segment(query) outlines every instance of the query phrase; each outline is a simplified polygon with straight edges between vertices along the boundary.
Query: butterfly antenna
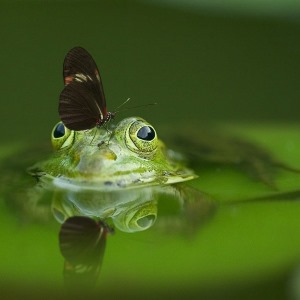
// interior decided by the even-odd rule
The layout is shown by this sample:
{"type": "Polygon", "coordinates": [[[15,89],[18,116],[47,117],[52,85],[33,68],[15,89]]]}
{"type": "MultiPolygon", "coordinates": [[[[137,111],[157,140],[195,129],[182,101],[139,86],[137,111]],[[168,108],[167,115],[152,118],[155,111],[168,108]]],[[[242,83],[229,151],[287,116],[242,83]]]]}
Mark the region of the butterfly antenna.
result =
{"type": "Polygon", "coordinates": [[[136,106],[126,107],[120,110],[119,108],[123,106],[125,104],[131,99],[129,98],[116,109],[119,109],[115,111],[115,113],[119,113],[118,112],[130,109],[134,109],[144,107],[155,105],[157,105],[157,102],[145,104],[136,106]]]}
{"type": "Polygon", "coordinates": [[[120,111],[119,109],[127,103],[130,99],[131,98],[129,98],[125,100],[122,104],[117,107],[114,113],[116,113],[120,111]]]}

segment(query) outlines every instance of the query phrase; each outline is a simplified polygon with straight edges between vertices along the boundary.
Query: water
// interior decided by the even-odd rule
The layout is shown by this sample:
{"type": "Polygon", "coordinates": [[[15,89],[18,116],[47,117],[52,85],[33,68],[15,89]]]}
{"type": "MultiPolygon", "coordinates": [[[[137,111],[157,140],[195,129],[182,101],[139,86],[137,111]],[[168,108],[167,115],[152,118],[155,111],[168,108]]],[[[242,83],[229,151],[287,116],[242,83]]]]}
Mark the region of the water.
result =
{"type": "MultiPolygon", "coordinates": [[[[32,198],[26,191],[36,183],[25,171],[27,167],[47,156],[50,151],[49,135],[58,118],[57,107],[59,93],[63,87],[61,72],[64,55],[72,46],[82,45],[92,53],[100,68],[108,104],[111,111],[130,96],[136,105],[158,102],[157,106],[122,113],[119,119],[129,115],[140,115],[153,124],[164,141],[173,137],[183,130],[192,142],[204,139],[199,130],[200,124],[220,123],[228,129],[269,149],[275,158],[293,167],[299,167],[299,127],[289,123],[298,121],[299,101],[298,78],[299,24],[288,20],[244,18],[215,15],[191,14],[132,3],[105,2],[99,4],[61,3],[44,5],[37,3],[1,4],[1,54],[3,66],[1,101],[2,141],[1,146],[1,239],[0,287],[3,295],[49,297],[53,295],[64,296],[63,281],[64,260],[59,247],[59,233],[61,226],[53,217],[51,210],[52,197],[47,195],[39,212],[26,209],[32,198]],[[271,121],[273,125],[265,125],[265,121],[271,121]]],[[[300,245],[299,232],[299,175],[293,172],[271,168],[275,187],[257,179],[251,171],[245,173],[216,159],[214,163],[204,165],[192,160],[191,165],[200,177],[189,184],[201,192],[199,203],[208,204],[194,209],[188,218],[183,218],[175,198],[158,200],[158,218],[154,226],[142,232],[128,233],[116,229],[115,234],[107,234],[105,252],[95,293],[102,296],[139,295],[201,295],[212,298],[223,297],[274,299],[296,292],[300,245]],[[180,215],[170,222],[170,216],[180,215]],[[186,224],[188,219],[197,221],[186,224]]],[[[177,145],[184,153],[194,149],[193,143],[188,145],[177,145]]],[[[212,138],[208,144],[215,144],[217,138],[212,138]]]]}
{"type": "MultiPolygon", "coordinates": [[[[58,192],[47,192],[43,189],[35,189],[35,180],[25,173],[25,165],[29,165],[35,162],[36,153],[30,152],[31,156],[14,155],[2,163],[6,181],[10,183],[2,189],[1,218],[2,222],[1,235],[5,242],[1,249],[2,261],[1,265],[2,283],[10,293],[10,287],[18,286],[22,293],[34,294],[37,298],[41,294],[64,296],[64,280],[65,259],[60,250],[61,244],[59,238],[60,224],[67,216],[80,215],[115,216],[108,220],[108,226],[114,228],[115,232],[108,231],[106,237],[106,247],[98,248],[103,252],[99,278],[95,287],[78,284],[73,284],[69,296],[76,290],[76,294],[84,293],[87,298],[90,293],[120,297],[121,294],[130,295],[148,292],[150,283],[152,292],[159,296],[187,293],[191,296],[202,295],[217,298],[225,295],[241,297],[246,293],[266,297],[278,296],[291,291],[290,283],[297,280],[293,275],[298,264],[300,246],[298,217],[299,213],[299,175],[293,172],[277,169],[274,178],[277,190],[237,169],[220,163],[198,164],[195,159],[193,163],[199,177],[188,184],[197,189],[186,193],[179,187],[175,187],[180,193],[173,194],[173,188],[168,192],[155,191],[152,187],[135,192],[122,192],[122,197],[109,193],[105,197],[94,192],[78,195],[72,191],[58,192]],[[149,218],[144,219],[142,224],[151,225],[151,218],[157,215],[157,221],[145,231],[129,233],[120,225],[124,220],[124,212],[137,211],[146,206],[149,218]]],[[[239,130],[244,132],[244,136],[252,137],[263,142],[265,136],[271,137],[267,143],[277,157],[288,163],[299,164],[298,151],[299,147],[298,128],[291,127],[282,131],[264,126],[256,128],[250,126],[239,130]],[[278,142],[285,147],[275,146],[278,142]],[[276,133],[272,141],[272,133],[276,133]],[[293,142],[294,147],[288,146],[293,142]]],[[[87,249],[93,253],[94,248],[87,245],[87,249]]]]}

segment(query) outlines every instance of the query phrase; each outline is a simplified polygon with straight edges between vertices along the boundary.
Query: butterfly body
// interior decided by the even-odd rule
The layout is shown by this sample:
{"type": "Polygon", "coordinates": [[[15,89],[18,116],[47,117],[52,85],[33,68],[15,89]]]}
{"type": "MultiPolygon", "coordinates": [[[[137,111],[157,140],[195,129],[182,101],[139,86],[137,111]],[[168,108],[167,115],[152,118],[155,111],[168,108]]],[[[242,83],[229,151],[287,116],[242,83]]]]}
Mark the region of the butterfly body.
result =
{"type": "Polygon", "coordinates": [[[90,54],[84,49],[80,47],[75,47],[68,52],[65,58],[63,66],[63,74],[65,87],[60,95],[59,104],[59,115],[65,126],[71,130],[84,130],[91,129],[95,127],[100,127],[114,118],[115,113],[107,111],[106,105],[106,101],[99,71],[95,62],[90,54]]]}

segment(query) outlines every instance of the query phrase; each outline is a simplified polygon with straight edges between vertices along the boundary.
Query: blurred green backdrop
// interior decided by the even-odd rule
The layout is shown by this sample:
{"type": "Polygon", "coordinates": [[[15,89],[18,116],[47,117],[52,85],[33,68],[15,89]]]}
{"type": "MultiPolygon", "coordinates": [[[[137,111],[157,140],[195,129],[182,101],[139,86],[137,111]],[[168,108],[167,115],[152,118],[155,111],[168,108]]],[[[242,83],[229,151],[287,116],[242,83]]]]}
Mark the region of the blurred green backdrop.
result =
{"type": "Polygon", "coordinates": [[[121,116],[140,114],[154,124],[172,120],[180,123],[184,120],[221,121],[298,121],[300,106],[299,74],[300,32],[300,5],[292,1],[239,1],[131,1],[111,1],[7,1],[0,4],[1,109],[1,122],[3,126],[3,138],[12,139],[45,137],[58,119],[57,107],[59,94],[63,87],[62,72],[62,63],[65,55],[72,46],[81,45],[91,52],[101,71],[109,110],[113,110],[127,98],[131,96],[133,106],[158,101],[158,106],[126,112],[121,116]]]}
{"type": "MultiPolygon", "coordinates": [[[[108,1],[7,1],[0,4],[1,118],[2,142],[21,140],[47,141],[52,128],[58,119],[58,96],[63,87],[62,64],[65,55],[70,48],[79,45],[85,47],[93,56],[100,68],[109,110],[113,110],[130,96],[132,101],[128,106],[159,102],[157,106],[126,111],[119,117],[141,115],[157,128],[174,121],[180,126],[186,122],[216,122],[237,124],[270,122],[278,124],[299,122],[300,40],[300,4],[293,0],[219,1],[108,1]]],[[[119,292],[115,287],[115,282],[134,287],[136,283],[149,286],[141,274],[152,280],[152,287],[168,282],[171,272],[178,284],[194,286],[201,284],[208,289],[208,293],[215,289],[215,280],[237,287],[242,282],[242,288],[250,286],[254,293],[264,291],[279,299],[286,290],[285,282],[299,261],[299,209],[297,201],[221,207],[214,219],[190,244],[172,237],[155,242],[155,233],[146,232],[144,236],[129,237],[119,234],[109,241],[101,283],[108,291],[119,292]],[[188,274],[195,274],[192,281],[188,274]],[[190,258],[182,263],[182,257],[190,258]]],[[[9,242],[1,251],[3,278],[18,278],[26,285],[26,280],[35,282],[36,277],[29,278],[28,270],[37,274],[48,283],[61,284],[62,259],[57,248],[57,232],[59,225],[55,223],[55,230],[35,225],[21,230],[13,215],[2,206],[0,212],[3,225],[2,239],[9,242]],[[52,256],[50,261],[44,258],[49,252],[52,256]],[[33,241],[38,245],[27,246],[33,241]]],[[[270,192],[270,188],[227,170],[214,169],[206,171],[199,170],[199,187],[220,200],[243,199],[251,192],[263,195],[270,192]]],[[[278,136],[278,130],[265,131],[258,125],[250,137],[267,146],[281,159],[299,166],[299,128],[288,131],[282,126],[278,136]]],[[[284,191],[299,189],[298,177],[287,180],[283,175],[280,182],[284,191]]],[[[298,276],[294,281],[299,284],[298,276]]]]}

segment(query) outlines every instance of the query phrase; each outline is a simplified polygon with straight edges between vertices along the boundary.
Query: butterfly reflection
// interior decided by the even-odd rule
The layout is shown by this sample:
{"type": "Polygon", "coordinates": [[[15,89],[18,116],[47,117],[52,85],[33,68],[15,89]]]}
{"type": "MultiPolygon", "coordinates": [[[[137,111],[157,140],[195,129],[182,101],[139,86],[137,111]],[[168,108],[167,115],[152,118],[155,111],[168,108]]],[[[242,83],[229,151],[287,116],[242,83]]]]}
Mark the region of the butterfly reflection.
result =
{"type": "Polygon", "coordinates": [[[77,284],[89,286],[94,286],[99,275],[102,262],[105,250],[107,234],[114,232],[107,224],[101,221],[96,221],[88,217],[80,216],[74,216],[67,219],[62,225],[59,234],[59,244],[61,253],[65,260],[64,267],[64,279],[66,286],[74,287],[77,284]]]}

